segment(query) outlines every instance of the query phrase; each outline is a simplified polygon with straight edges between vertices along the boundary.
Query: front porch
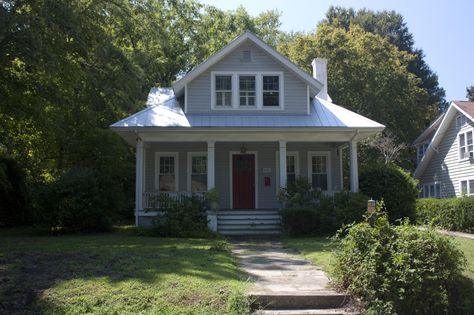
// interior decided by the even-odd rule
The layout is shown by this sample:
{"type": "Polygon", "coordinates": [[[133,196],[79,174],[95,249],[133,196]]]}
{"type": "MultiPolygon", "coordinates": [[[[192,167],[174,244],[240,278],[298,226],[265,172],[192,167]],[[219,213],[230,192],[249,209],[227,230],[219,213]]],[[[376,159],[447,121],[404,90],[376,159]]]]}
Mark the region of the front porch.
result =
{"type": "Polygon", "coordinates": [[[157,215],[159,209],[167,207],[166,200],[173,201],[192,194],[202,196],[204,192],[213,189],[217,190],[220,197],[219,208],[229,210],[236,209],[252,211],[281,208],[278,198],[279,189],[299,177],[306,177],[315,189],[321,189],[326,195],[342,190],[343,184],[342,150],[349,149],[350,162],[350,187],[353,192],[358,190],[357,150],[355,138],[344,141],[255,141],[256,139],[234,137],[233,141],[220,141],[212,140],[192,142],[178,139],[163,141],[163,136],[156,140],[151,134],[138,137],[136,155],[136,225],[144,226],[149,225],[153,217],[157,215]]]}

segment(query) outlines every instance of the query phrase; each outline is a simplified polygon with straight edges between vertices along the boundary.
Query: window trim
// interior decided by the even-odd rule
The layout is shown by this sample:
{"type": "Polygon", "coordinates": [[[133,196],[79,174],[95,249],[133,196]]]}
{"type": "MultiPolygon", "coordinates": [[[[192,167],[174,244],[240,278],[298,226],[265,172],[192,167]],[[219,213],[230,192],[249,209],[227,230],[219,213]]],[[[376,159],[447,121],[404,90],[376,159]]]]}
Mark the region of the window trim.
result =
{"type": "Polygon", "coordinates": [[[179,190],[179,153],[177,152],[155,152],[155,191],[160,191],[159,188],[160,162],[160,157],[169,157],[171,156],[175,158],[174,172],[175,180],[175,190],[172,192],[178,192],[179,190]]]}
{"type": "Polygon", "coordinates": [[[211,110],[244,110],[251,111],[255,110],[274,111],[284,110],[284,71],[210,71],[211,80],[210,86],[211,96],[211,110]],[[279,76],[279,106],[263,106],[263,76],[279,76]],[[232,76],[232,95],[231,106],[224,106],[216,105],[216,77],[221,75],[228,75],[232,76]],[[256,90],[255,106],[240,106],[240,95],[239,76],[255,76],[256,90]]]}
{"type": "Polygon", "coordinates": [[[312,187],[312,157],[315,156],[325,156],[326,158],[327,164],[326,166],[328,179],[327,180],[327,185],[328,189],[324,191],[331,192],[332,190],[332,179],[331,158],[331,151],[308,151],[307,164],[308,180],[312,187]]]}
{"type": "Polygon", "coordinates": [[[474,128],[468,128],[470,129],[466,129],[463,131],[458,132],[457,136],[458,152],[458,161],[465,161],[470,159],[471,157],[470,153],[467,157],[462,157],[461,154],[461,139],[460,141],[461,135],[464,135],[464,147],[466,148],[466,152],[473,152],[474,155],[474,128]],[[473,150],[471,151],[467,151],[468,144],[467,143],[467,133],[469,133],[470,131],[471,135],[473,143],[472,142],[473,150]]]}
{"type": "Polygon", "coordinates": [[[474,191],[472,192],[470,191],[470,187],[469,183],[470,181],[474,181],[474,178],[470,177],[468,178],[463,178],[459,180],[459,195],[457,196],[461,197],[463,196],[462,191],[462,182],[465,181],[467,182],[467,192],[466,196],[474,196],[474,191]]]}
{"type": "MultiPolygon", "coordinates": [[[[192,169],[192,158],[195,157],[206,157],[206,163],[207,161],[208,156],[207,152],[196,152],[192,151],[194,152],[188,152],[187,155],[187,192],[191,192],[192,169]]],[[[206,191],[208,190],[208,184],[206,181],[206,191]]],[[[208,174],[207,165],[206,167],[206,177],[208,174]]],[[[201,193],[201,191],[198,191],[200,192],[195,192],[197,193],[201,193]]],[[[202,191],[202,192],[206,192],[204,191],[202,191]]]]}
{"type": "MultiPolygon", "coordinates": [[[[287,151],[287,156],[295,156],[295,176],[297,180],[300,176],[300,166],[299,151],[287,151]]],[[[280,172],[279,157],[279,150],[277,150],[276,153],[276,167],[275,169],[276,173],[275,180],[276,194],[278,195],[280,191],[279,183],[280,181],[280,177],[279,170],[280,172]]]]}
{"type": "Polygon", "coordinates": [[[441,189],[442,189],[440,181],[434,181],[432,182],[427,182],[422,184],[421,198],[432,198],[441,199],[441,189]],[[434,187],[434,196],[431,196],[429,192],[430,192],[430,186],[433,185],[434,187]],[[437,185],[439,185],[438,196],[437,195],[437,185]],[[426,197],[425,191],[428,191],[428,195],[426,197]],[[428,187],[428,190],[426,190],[426,187],[428,187]]]}

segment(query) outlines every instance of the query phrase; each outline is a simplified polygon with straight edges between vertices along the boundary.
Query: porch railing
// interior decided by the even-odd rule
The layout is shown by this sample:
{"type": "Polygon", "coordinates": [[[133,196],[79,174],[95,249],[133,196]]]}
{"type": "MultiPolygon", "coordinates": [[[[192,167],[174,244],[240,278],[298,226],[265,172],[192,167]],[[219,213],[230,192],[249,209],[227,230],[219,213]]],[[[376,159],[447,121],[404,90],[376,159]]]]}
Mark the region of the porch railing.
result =
{"type": "Polygon", "coordinates": [[[143,193],[143,204],[144,210],[161,210],[168,209],[175,203],[181,202],[187,197],[195,196],[201,200],[205,200],[205,194],[201,192],[191,192],[187,191],[173,192],[149,191],[143,193]]]}

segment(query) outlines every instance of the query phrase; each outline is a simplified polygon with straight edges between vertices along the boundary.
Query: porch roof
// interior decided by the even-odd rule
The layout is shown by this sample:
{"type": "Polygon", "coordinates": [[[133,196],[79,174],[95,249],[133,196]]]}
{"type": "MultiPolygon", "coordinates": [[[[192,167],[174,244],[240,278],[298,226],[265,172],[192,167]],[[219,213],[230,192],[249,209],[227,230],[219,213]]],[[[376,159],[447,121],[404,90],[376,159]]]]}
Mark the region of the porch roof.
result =
{"type": "Polygon", "coordinates": [[[110,127],[123,130],[130,128],[135,130],[142,127],[173,128],[179,127],[184,128],[242,127],[249,128],[282,128],[297,127],[302,128],[307,127],[318,128],[357,128],[372,129],[376,132],[383,130],[385,126],[358,114],[330,102],[317,97],[313,100],[309,115],[257,114],[240,114],[236,111],[229,114],[195,114],[185,113],[179,105],[176,98],[172,97],[166,100],[162,100],[153,102],[153,98],[149,96],[147,108],[137,113],[115,123],[110,127]]]}

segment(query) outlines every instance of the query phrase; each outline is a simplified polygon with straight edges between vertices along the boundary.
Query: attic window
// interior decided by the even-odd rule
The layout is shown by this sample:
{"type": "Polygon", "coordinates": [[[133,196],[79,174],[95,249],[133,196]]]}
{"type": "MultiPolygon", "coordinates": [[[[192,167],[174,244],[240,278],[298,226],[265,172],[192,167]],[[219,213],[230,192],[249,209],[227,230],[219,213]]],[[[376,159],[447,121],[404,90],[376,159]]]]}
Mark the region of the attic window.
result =
{"type": "Polygon", "coordinates": [[[466,116],[465,116],[461,114],[456,117],[456,128],[458,128],[458,129],[462,127],[466,124],[467,120],[466,121],[466,116]]]}
{"type": "Polygon", "coordinates": [[[251,60],[251,51],[249,50],[243,50],[242,53],[242,57],[241,61],[244,62],[250,62],[251,60]]]}

